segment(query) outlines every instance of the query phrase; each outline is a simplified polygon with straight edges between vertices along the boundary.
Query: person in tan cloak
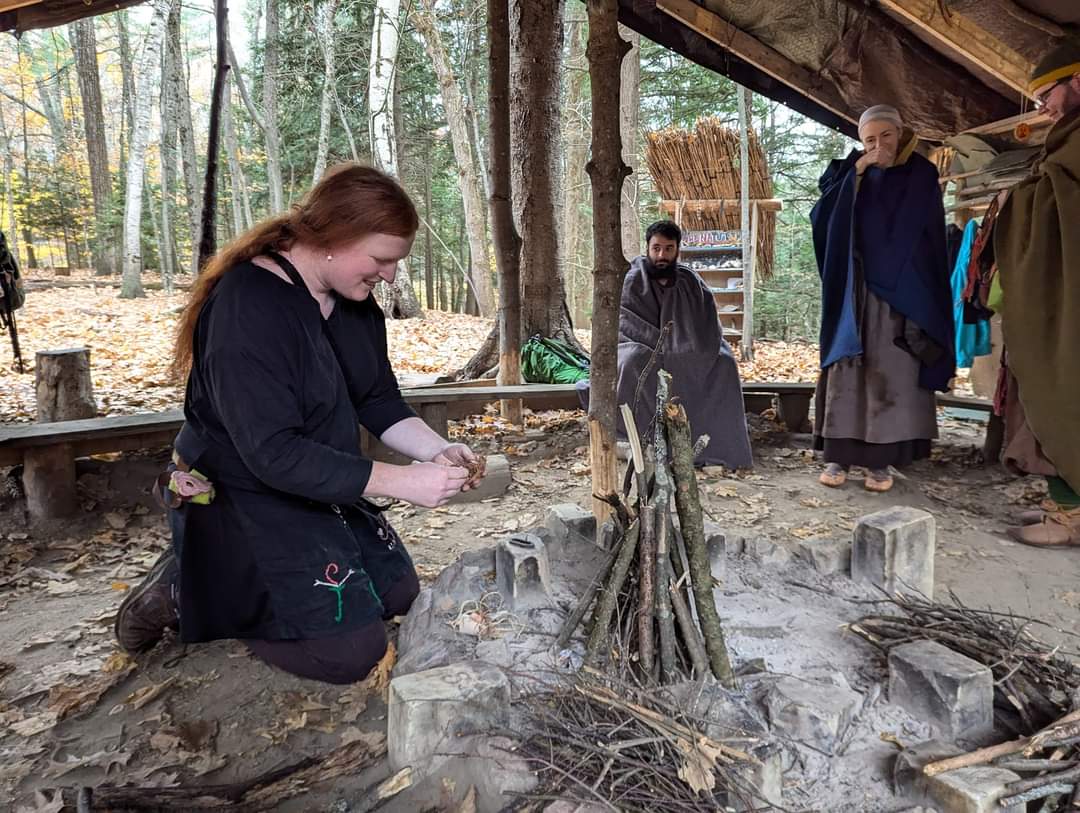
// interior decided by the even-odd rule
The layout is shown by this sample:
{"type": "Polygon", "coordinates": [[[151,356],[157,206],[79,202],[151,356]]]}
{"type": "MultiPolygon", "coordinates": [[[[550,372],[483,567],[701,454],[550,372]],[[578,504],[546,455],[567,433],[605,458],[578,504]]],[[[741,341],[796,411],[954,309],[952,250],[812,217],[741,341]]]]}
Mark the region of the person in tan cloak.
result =
{"type": "Polygon", "coordinates": [[[1055,48],[1036,66],[1029,86],[1036,103],[1054,122],[1032,175],[1013,188],[998,217],[994,233],[994,248],[1001,289],[1000,306],[1007,359],[1004,462],[1015,470],[1047,476],[1050,498],[1039,512],[1027,512],[1019,518],[1023,526],[1011,529],[1010,535],[1022,543],[1039,546],[1080,545],[1080,329],[1080,39],[1074,38],[1055,48]]]}

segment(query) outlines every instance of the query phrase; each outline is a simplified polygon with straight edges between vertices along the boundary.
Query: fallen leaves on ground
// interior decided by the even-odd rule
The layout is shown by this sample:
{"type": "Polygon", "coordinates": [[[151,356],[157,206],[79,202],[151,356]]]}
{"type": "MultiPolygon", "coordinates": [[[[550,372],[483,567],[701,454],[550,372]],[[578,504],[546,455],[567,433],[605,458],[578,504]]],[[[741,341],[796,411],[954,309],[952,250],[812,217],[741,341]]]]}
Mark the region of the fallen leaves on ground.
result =
{"type": "MultiPolygon", "coordinates": [[[[121,300],[115,287],[92,287],[95,280],[82,274],[67,279],[85,283],[85,287],[32,288],[20,313],[19,332],[26,372],[15,374],[6,340],[0,343],[0,421],[33,421],[35,412],[34,358],[37,351],[84,346],[90,349],[92,381],[100,415],[161,411],[182,406],[182,385],[171,378],[168,368],[177,322],[188,295],[185,290],[170,294],[150,290],[143,299],[121,300]]],[[[454,372],[469,360],[491,331],[492,319],[428,310],[425,319],[387,320],[388,349],[395,370],[402,378],[454,372]]],[[[819,356],[816,344],[759,340],[755,345],[755,360],[739,363],[743,381],[815,381],[819,356]]],[[[591,330],[576,330],[577,337],[587,349],[591,341],[591,330]]],[[[32,270],[25,275],[29,283],[52,276],[32,270]]],[[[156,275],[147,275],[146,282],[156,281],[156,275]]]]}

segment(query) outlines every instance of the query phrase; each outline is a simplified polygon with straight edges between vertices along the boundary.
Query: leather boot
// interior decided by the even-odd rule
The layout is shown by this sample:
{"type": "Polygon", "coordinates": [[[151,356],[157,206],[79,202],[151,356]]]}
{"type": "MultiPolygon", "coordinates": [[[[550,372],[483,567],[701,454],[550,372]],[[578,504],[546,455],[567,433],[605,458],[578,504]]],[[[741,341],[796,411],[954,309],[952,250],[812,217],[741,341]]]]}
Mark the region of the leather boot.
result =
{"type": "Polygon", "coordinates": [[[166,629],[179,630],[179,607],[177,599],[179,586],[179,567],[171,547],[163,552],[143,581],[128,593],[118,610],[114,627],[117,640],[124,649],[131,653],[138,653],[151,648],[163,638],[166,629]]]}

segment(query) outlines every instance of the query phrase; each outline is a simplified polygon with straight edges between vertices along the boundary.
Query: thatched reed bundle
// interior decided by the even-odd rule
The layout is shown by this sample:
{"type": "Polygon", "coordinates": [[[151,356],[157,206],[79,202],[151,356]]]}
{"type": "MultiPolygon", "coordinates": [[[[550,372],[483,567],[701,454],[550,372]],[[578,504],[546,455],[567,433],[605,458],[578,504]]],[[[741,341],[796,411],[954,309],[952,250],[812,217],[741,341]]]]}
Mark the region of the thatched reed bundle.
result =
{"type": "MultiPolygon", "coordinates": [[[[675,127],[649,133],[646,137],[646,157],[650,173],[661,198],[669,200],[739,200],[741,192],[739,159],[740,147],[738,130],[725,127],[715,116],[698,119],[693,133],[675,127]]],[[[682,213],[682,228],[690,230],[740,230],[740,208],[735,205],[720,211],[692,211],[689,207],[682,213]]],[[[750,200],[773,198],[773,189],[764,154],[756,134],[751,130],[749,153],[750,200]]],[[[764,279],[770,278],[772,271],[777,213],[761,211],[758,231],[758,251],[757,274],[764,279]]]]}

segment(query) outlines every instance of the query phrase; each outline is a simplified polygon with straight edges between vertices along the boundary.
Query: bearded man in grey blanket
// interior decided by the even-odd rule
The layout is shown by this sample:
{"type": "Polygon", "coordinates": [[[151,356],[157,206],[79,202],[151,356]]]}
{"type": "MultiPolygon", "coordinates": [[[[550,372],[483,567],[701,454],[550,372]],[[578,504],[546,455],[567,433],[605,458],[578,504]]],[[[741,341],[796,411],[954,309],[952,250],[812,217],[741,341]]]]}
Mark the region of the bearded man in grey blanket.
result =
{"type": "MultiPolygon", "coordinates": [[[[696,272],[678,262],[682,234],[676,223],[660,220],[646,230],[646,254],[633,259],[622,288],[619,329],[617,403],[631,405],[637,427],[644,439],[650,440],[654,425],[658,369],[665,369],[672,375],[672,393],[686,409],[695,441],[705,433],[710,441],[694,462],[698,465],[724,465],[733,469],[753,466],[738,368],[730,347],[723,338],[712,293],[696,272]]],[[[625,427],[619,425],[620,436],[625,440],[625,427]]]]}

